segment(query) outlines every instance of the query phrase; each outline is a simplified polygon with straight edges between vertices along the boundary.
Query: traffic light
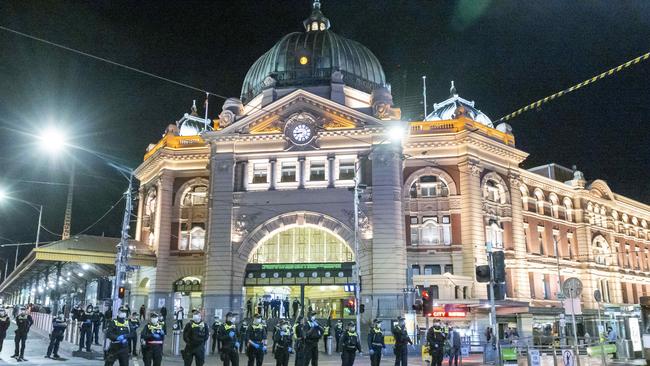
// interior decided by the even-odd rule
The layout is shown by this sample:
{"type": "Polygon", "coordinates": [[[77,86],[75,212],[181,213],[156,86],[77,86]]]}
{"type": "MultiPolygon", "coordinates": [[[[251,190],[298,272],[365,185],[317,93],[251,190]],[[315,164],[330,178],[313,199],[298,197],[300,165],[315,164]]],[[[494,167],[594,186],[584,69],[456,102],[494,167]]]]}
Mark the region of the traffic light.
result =
{"type": "Polygon", "coordinates": [[[430,285],[428,289],[423,289],[421,293],[422,307],[423,315],[426,316],[430,316],[433,312],[433,306],[431,286],[430,285]]]}
{"type": "Polygon", "coordinates": [[[503,251],[495,251],[491,253],[493,265],[494,275],[494,283],[505,283],[506,279],[505,264],[505,256],[503,251]]]}
{"type": "Polygon", "coordinates": [[[349,298],[346,303],[346,307],[348,310],[350,315],[354,315],[355,313],[355,301],[353,298],[349,298]]]}
{"type": "MultiPolygon", "coordinates": [[[[503,300],[505,299],[506,291],[506,285],[503,283],[495,283],[493,289],[494,287],[494,294],[495,300],[503,300]]],[[[492,299],[491,298],[490,293],[490,284],[487,284],[486,286],[488,293],[488,300],[492,299]]]]}
{"type": "Polygon", "coordinates": [[[476,267],[476,278],[477,282],[482,283],[486,283],[490,282],[490,266],[488,265],[481,265],[476,267]]]}
{"type": "Polygon", "coordinates": [[[365,312],[365,304],[360,304],[359,307],[359,313],[361,314],[365,312]]]}
{"type": "Polygon", "coordinates": [[[125,296],[125,289],[126,291],[125,287],[119,287],[118,292],[118,298],[123,299],[125,296]]]}

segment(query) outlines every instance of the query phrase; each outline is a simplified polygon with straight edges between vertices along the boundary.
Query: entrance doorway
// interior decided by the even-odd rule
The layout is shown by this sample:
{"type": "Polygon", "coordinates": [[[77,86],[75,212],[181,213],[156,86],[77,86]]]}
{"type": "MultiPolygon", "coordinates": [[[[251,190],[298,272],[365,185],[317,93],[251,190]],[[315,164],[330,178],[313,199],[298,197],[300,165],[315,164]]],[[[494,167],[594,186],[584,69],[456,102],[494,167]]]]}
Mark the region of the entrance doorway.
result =
{"type": "Polygon", "coordinates": [[[191,310],[195,308],[199,310],[202,306],[202,283],[200,278],[196,277],[185,277],[174,282],[173,297],[173,308],[175,312],[182,307],[184,311],[184,318],[191,315],[191,310]]]}

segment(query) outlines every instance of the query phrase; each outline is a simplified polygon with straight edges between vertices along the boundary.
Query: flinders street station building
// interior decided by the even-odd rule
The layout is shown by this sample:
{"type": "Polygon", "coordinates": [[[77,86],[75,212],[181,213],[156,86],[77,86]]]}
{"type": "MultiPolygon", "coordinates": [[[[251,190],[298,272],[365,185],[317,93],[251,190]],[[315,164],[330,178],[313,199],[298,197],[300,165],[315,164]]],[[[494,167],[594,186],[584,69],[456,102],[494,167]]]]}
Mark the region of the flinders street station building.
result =
{"type": "Polygon", "coordinates": [[[413,288],[426,289],[433,302],[432,316],[457,326],[464,336],[480,339],[489,321],[487,284],[476,281],[476,266],[487,264],[487,250],[502,251],[505,257],[505,284],[496,288],[499,329],[517,328],[522,336],[546,337],[557,333],[560,316],[568,303],[578,316],[578,332],[595,335],[597,312],[624,337],[638,317],[639,298],[650,293],[650,206],[613,193],[605,181],[586,179],[582,172],[555,164],[529,169],[520,168],[528,154],[517,147],[515,134],[507,123],[494,124],[475,102],[460,95],[452,83],[448,98],[428,107],[430,112],[423,121],[403,121],[380,61],[367,47],[333,32],[317,1],[302,30],[286,35],[252,64],[242,83],[241,96],[226,99],[217,119],[206,119],[196,107],[169,127],[161,123],[162,139],[151,144],[135,174],[140,183],[135,238],[155,254],[155,266],[140,266],[128,295],[132,307],[202,309],[210,316],[235,311],[245,316],[280,303],[280,317],[300,302],[323,318],[353,318],[354,290],[358,264],[363,325],[375,318],[390,319],[409,312],[418,295],[408,291],[413,288]],[[559,285],[572,276],[582,281],[581,301],[570,301],[559,285]],[[358,188],[358,211],[354,210],[355,184],[358,188]],[[594,300],[595,289],[601,293],[600,301],[594,300]]]}

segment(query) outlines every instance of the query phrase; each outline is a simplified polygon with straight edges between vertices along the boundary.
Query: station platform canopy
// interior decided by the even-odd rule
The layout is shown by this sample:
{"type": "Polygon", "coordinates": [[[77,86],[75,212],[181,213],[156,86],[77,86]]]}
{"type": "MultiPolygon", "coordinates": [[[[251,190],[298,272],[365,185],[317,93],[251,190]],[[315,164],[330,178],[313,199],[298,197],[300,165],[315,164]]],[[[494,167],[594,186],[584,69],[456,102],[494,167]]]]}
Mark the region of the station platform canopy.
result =
{"type": "MultiPolygon", "coordinates": [[[[120,238],[86,235],[77,235],[65,240],[56,241],[34,248],[7,277],[0,285],[0,293],[25,288],[36,281],[38,285],[56,287],[56,274],[60,272],[59,285],[66,287],[71,285],[84,283],[95,278],[113,276],[115,271],[115,258],[120,238]]],[[[146,244],[133,240],[129,240],[130,250],[129,265],[136,267],[154,267],[156,263],[156,255],[146,244]]]]}

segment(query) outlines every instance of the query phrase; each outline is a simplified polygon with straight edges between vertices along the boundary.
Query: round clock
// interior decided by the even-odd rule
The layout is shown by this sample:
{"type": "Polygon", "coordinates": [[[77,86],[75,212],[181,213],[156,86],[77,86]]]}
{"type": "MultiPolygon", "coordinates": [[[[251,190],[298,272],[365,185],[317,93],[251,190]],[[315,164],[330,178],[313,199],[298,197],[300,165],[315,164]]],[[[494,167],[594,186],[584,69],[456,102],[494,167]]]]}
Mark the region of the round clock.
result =
{"type": "Polygon", "coordinates": [[[303,144],[308,142],[312,136],[312,132],[311,127],[302,123],[297,125],[292,129],[291,134],[293,140],[297,143],[303,144]]]}
{"type": "Polygon", "coordinates": [[[295,114],[288,118],[285,127],[285,136],[296,145],[307,145],[315,138],[314,129],[316,122],[314,117],[308,113],[303,112],[295,114]]]}

